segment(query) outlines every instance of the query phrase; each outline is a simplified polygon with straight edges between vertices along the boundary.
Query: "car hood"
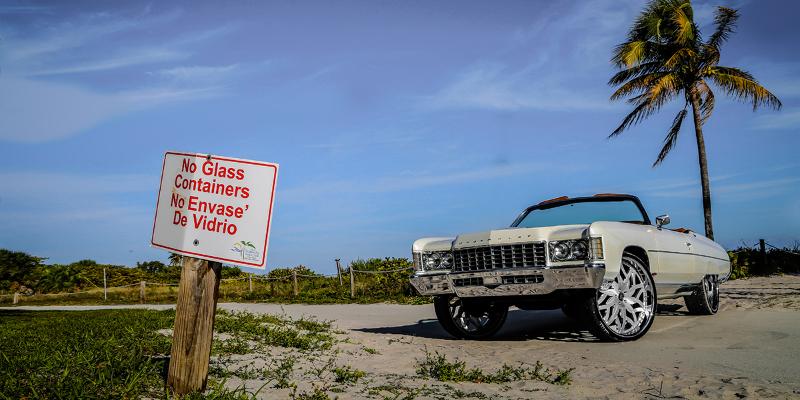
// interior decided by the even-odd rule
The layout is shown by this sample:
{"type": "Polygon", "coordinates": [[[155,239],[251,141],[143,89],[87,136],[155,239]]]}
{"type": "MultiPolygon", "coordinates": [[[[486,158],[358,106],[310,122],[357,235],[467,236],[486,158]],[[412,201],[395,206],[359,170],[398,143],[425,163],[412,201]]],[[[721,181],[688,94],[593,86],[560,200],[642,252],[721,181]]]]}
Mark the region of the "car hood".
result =
{"type": "Polygon", "coordinates": [[[492,230],[481,232],[463,234],[456,237],[453,243],[453,248],[460,248],[481,246],[510,244],[541,241],[576,239],[582,238],[589,226],[587,223],[582,225],[566,225],[546,227],[530,228],[511,228],[492,230]]]}

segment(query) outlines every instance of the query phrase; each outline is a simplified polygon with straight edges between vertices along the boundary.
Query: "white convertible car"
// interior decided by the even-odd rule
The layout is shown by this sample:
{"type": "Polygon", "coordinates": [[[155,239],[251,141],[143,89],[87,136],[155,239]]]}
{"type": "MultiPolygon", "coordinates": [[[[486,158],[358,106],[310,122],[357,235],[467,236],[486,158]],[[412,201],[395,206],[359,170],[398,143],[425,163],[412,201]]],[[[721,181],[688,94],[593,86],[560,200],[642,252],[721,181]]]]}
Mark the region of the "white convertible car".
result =
{"type": "Polygon", "coordinates": [[[561,308],[567,315],[585,321],[592,333],[602,340],[620,341],[634,340],[645,334],[653,323],[657,299],[683,297],[690,313],[710,315],[717,312],[719,304],[719,285],[731,275],[728,253],[719,245],[706,237],[684,229],[669,230],[663,227],[669,223],[668,215],[657,217],[653,226],[639,199],[633,195],[599,194],[591,197],[559,198],[545,201],[524,210],[509,228],[449,237],[425,238],[415,241],[412,248],[415,272],[410,282],[420,294],[433,296],[436,315],[445,330],[458,338],[485,339],[497,332],[505,321],[509,307],[513,305],[524,310],[561,308]]]}

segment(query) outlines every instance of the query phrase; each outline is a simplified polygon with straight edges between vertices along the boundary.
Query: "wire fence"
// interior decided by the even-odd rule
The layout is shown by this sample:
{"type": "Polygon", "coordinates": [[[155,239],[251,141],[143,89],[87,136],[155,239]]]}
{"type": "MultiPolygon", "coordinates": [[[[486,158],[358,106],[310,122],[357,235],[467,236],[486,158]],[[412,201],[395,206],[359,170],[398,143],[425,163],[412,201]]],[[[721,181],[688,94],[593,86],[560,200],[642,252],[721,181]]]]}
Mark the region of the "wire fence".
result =
{"type": "Polygon", "coordinates": [[[735,279],[758,275],[764,276],[779,273],[800,273],[800,253],[798,244],[795,244],[793,248],[788,247],[780,248],[768,242],[764,239],[760,239],[759,241],[751,245],[742,241],[740,248],[728,252],[731,260],[731,279],[735,279]]]}
{"type": "MultiPolygon", "coordinates": [[[[273,276],[249,274],[241,277],[220,279],[220,296],[222,300],[231,299],[257,300],[261,298],[297,298],[303,296],[305,291],[320,292],[328,296],[337,296],[339,300],[346,298],[349,290],[349,299],[355,299],[359,294],[370,295],[369,291],[376,285],[371,285],[377,276],[383,275],[391,278],[395,278],[393,282],[385,283],[379,287],[383,294],[392,294],[384,292],[403,292],[404,286],[408,286],[408,275],[396,275],[402,272],[411,271],[411,267],[386,270],[360,270],[352,268],[342,269],[337,265],[338,274],[311,274],[294,271],[284,276],[273,276]],[[349,274],[349,282],[345,282],[344,276],[349,274]],[[394,286],[400,290],[391,290],[394,286]],[[355,278],[362,274],[363,278],[355,278]],[[289,288],[284,287],[289,282],[289,288]]],[[[141,281],[136,283],[114,286],[98,286],[87,280],[95,288],[70,292],[52,293],[26,293],[0,294],[0,303],[7,303],[10,299],[12,304],[48,303],[57,299],[72,298],[97,301],[123,303],[140,302],[161,302],[175,299],[180,286],[179,282],[161,282],[141,281]]],[[[410,290],[405,290],[406,294],[411,294],[410,290]]]]}

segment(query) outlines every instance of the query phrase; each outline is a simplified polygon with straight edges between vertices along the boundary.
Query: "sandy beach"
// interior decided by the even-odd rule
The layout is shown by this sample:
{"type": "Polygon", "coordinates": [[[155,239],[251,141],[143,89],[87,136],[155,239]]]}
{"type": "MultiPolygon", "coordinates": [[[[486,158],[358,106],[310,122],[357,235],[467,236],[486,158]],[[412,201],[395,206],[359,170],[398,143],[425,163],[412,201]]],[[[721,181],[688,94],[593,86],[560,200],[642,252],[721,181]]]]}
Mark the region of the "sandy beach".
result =
{"type": "MultiPolygon", "coordinates": [[[[299,352],[276,348],[262,353],[237,356],[223,361],[227,368],[244,368],[271,365],[289,356],[298,359],[293,378],[298,382],[298,392],[324,387],[332,377],[325,370],[326,365],[350,366],[366,372],[366,377],[336,393],[341,398],[484,398],[511,399],[534,398],[691,398],[799,398],[800,391],[800,276],[781,276],[731,281],[722,286],[722,308],[716,316],[689,316],[680,300],[662,304],[652,329],[641,340],[627,343],[600,343],[559,311],[524,311],[513,309],[504,327],[493,340],[483,342],[454,340],[443,331],[436,320],[431,305],[372,304],[368,305],[291,305],[224,303],[219,306],[227,310],[278,314],[332,321],[340,341],[333,350],[321,352],[299,352]],[[519,381],[502,384],[472,383],[444,383],[416,376],[418,361],[425,358],[426,352],[445,354],[450,360],[461,359],[469,366],[494,371],[504,364],[530,366],[539,360],[546,368],[573,368],[571,384],[564,387],[536,381],[519,381]]],[[[276,389],[266,385],[259,394],[265,398],[282,398],[291,396],[292,389],[276,389]]],[[[233,377],[226,384],[257,389],[266,382],[233,377]]],[[[29,307],[33,309],[87,309],[100,307],[29,307]]],[[[159,309],[170,306],[145,306],[159,309]]]]}

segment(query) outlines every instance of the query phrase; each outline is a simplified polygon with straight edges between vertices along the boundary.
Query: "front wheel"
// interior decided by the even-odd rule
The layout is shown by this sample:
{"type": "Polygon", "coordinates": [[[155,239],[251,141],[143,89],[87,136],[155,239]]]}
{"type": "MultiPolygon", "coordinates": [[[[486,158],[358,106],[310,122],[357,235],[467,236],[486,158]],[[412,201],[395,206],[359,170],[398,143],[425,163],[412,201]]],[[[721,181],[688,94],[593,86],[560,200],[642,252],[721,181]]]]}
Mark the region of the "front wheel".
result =
{"type": "Polygon", "coordinates": [[[623,341],[636,340],[645,334],[651,326],[655,317],[656,297],[655,284],[643,261],[631,254],[625,253],[623,257],[619,273],[613,281],[604,281],[594,296],[590,296],[585,302],[585,312],[591,332],[601,340],[612,341],[623,341]]]}
{"type": "Polygon", "coordinates": [[[699,287],[690,295],[684,297],[685,303],[690,314],[699,315],[712,315],[718,312],[719,306],[719,278],[715,275],[706,275],[699,287]]]}
{"type": "Polygon", "coordinates": [[[470,303],[466,304],[458,296],[436,296],[434,300],[434,306],[437,319],[445,330],[456,338],[479,340],[486,339],[494,335],[502,326],[506,319],[508,312],[508,306],[494,303],[470,303]]]}

